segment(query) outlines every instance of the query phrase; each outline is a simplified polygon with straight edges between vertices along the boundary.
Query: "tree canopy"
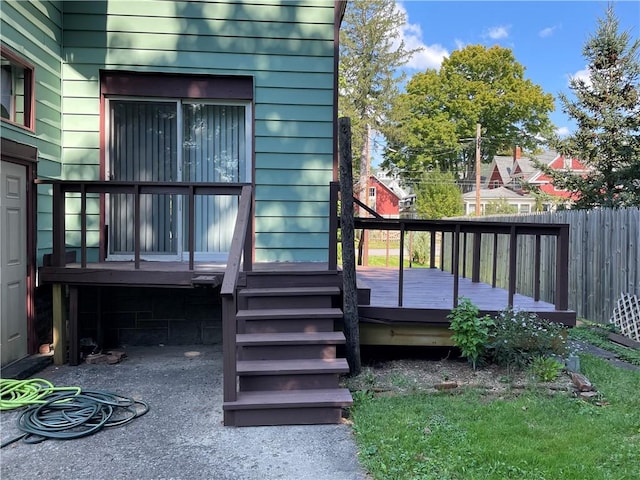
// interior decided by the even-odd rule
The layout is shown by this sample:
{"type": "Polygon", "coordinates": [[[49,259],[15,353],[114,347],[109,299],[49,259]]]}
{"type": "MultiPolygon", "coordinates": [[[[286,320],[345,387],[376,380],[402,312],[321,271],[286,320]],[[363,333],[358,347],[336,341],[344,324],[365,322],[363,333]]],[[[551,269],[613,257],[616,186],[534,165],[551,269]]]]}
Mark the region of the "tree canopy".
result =
{"type": "Polygon", "coordinates": [[[574,101],[564,94],[559,95],[564,111],[576,121],[577,129],[573,134],[563,139],[556,139],[552,144],[561,154],[578,158],[588,169],[587,173],[559,172],[543,168],[552,178],[556,186],[576,193],[578,198],[573,208],[591,208],[601,206],[615,207],[635,205],[640,207],[640,63],[639,58],[640,40],[632,40],[629,33],[619,31],[619,23],[610,5],[604,18],[599,19],[597,31],[586,41],[582,53],[588,63],[589,80],[573,77],[569,84],[574,96],[574,101]]]}
{"type": "Polygon", "coordinates": [[[349,116],[352,122],[352,141],[353,157],[361,159],[358,166],[360,170],[366,170],[366,141],[369,127],[375,130],[380,130],[385,121],[392,102],[399,92],[399,85],[404,79],[403,75],[398,73],[399,69],[408,62],[411,57],[417,50],[408,50],[401,37],[401,28],[406,22],[406,14],[397,9],[395,0],[349,0],[340,32],[339,95],[339,106],[340,116],[349,116]]]}
{"type": "Polygon", "coordinates": [[[449,172],[442,172],[435,170],[430,172],[424,173],[420,183],[415,187],[416,199],[416,212],[419,218],[426,219],[437,219],[454,216],[458,216],[464,214],[464,206],[461,191],[456,183],[453,175],[449,172]]]}
{"type": "Polygon", "coordinates": [[[384,165],[388,168],[397,167],[404,179],[413,180],[429,167],[461,174],[471,172],[475,155],[475,143],[476,123],[482,126],[482,157],[488,162],[499,150],[510,149],[515,143],[531,150],[538,144],[537,136],[550,134],[552,127],[548,114],[554,109],[553,96],[544,92],[541,87],[524,78],[525,68],[517,62],[511,50],[498,46],[471,45],[453,52],[443,63],[439,71],[431,70],[414,75],[407,84],[405,93],[399,96],[390,114],[391,125],[383,130],[388,140],[384,165]]]}

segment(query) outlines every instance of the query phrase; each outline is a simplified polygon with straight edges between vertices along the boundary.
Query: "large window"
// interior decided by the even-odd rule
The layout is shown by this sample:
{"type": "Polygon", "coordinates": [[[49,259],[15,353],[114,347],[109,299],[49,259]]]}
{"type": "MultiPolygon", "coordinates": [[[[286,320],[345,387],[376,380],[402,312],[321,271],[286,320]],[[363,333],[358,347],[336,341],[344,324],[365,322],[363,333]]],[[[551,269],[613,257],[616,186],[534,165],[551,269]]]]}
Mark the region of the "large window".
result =
{"type": "MultiPolygon", "coordinates": [[[[150,182],[213,182],[238,183],[250,181],[249,105],[211,102],[179,100],[109,99],[109,151],[108,174],[110,180],[150,182]]],[[[167,259],[180,258],[188,243],[186,226],[187,202],[179,195],[146,195],[141,198],[141,252],[145,254],[162,255],[167,259]]],[[[211,195],[197,197],[195,204],[195,249],[198,259],[223,260],[229,250],[237,209],[238,198],[234,196],[211,195]]],[[[110,201],[110,257],[130,256],[134,249],[133,215],[134,201],[132,195],[114,195],[110,201]]]]}
{"type": "Polygon", "coordinates": [[[33,67],[28,64],[6,48],[1,47],[0,70],[0,116],[3,120],[8,121],[29,129],[33,129],[33,67]]]}
{"type": "MultiPolygon", "coordinates": [[[[101,76],[101,93],[104,99],[105,133],[105,177],[110,180],[137,182],[175,182],[240,183],[251,182],[252,162],[252,114],[253,82],[250,77],[235,77],[196,75],[153,74],[130,72],[102,71],[101,76]]],[[[183,260],[188,250],[188,202],[185,196],[167,195],[142,195],[140,201],[140,248],[142,257],[151,260],[183,260]]],[[[194,241],[196,260],[225,260],[229,249],[238,206],[238,197],[222,195],[196,196],[194,208],[195,228],[194,241]]],[[[132,258],[134,249],[134,195],[112,195],[108,198],[106,221],[108,225],[108,258],[115,260],[132,258]]]]}

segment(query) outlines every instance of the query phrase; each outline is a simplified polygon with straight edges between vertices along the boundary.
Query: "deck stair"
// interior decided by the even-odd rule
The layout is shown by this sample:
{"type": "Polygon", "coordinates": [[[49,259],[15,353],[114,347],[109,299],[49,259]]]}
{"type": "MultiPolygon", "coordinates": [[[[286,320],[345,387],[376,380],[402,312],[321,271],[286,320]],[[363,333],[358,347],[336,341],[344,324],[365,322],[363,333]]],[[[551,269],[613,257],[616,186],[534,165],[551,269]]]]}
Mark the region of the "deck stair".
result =
{"type": "Polygon", "coordinates": [[[239,426],[340,423],[344,407],[351,405],[352,399],[348,390],[339,387],[339,376],[350,371],[345,358],[337,358],[337,346],[345,343],[344,333],[335,330],[335,322],[343,317],[342,310],[336,306],[341,290],[332,285],[318,286],[311,284],[313,277],[306,277],[308,285],[292,281],[277,282],[278,275],[265,282],[263,274],[247,278],[247,286],[238,289],[236,352],[237,400],[224,403],[225,424],[239,426]],[[272,285],[284,282],[282,287],[272,285]]]}

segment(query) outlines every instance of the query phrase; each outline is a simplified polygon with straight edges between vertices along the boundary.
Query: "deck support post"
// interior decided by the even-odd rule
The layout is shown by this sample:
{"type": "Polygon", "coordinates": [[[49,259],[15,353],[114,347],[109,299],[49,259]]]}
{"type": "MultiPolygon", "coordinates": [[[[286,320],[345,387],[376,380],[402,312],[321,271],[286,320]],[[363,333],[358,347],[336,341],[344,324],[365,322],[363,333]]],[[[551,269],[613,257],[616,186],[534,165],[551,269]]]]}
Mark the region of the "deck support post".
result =
{"type": "Polygon", "coordinates": [[[62,365],[66,363],[66,349],[67,345],[66,330],[66,312],[65,305],[64,286],[61,284],[53,284],[52,287],[53,319],[53,326],[54,364],[58,365],[62,365]]]}
{"type": "Polygon", "coordinates": [[[69,285],[69,309],[68,332],[69,354],[69,359],[68,357],[69,365],[73,366],[78,365],[79,361],[78,321],[78,287],[74,285],[69,285]]]}

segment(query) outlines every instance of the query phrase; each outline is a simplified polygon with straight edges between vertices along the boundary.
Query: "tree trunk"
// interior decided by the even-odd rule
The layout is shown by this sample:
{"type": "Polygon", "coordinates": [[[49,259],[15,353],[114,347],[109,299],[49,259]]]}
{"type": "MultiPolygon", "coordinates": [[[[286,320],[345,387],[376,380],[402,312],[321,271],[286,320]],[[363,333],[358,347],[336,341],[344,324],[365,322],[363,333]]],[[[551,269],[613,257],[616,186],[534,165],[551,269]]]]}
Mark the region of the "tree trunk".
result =
{"type": "Polygon", "coordinates": [[[350,368],[350,374],[355,375],[360,374],[361,368],[358,311],[355,260],[354,229],[353,175],[352,166],[351,139],[351,128],[350,119],[344,117],[339,119],[339,137],[340,159],[339,165],[341,198],[341,235],[343,278],[343,297],[344,331],[346,339],[346,355],[350,368]]]}

